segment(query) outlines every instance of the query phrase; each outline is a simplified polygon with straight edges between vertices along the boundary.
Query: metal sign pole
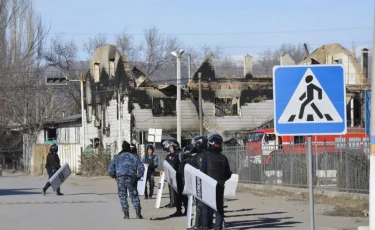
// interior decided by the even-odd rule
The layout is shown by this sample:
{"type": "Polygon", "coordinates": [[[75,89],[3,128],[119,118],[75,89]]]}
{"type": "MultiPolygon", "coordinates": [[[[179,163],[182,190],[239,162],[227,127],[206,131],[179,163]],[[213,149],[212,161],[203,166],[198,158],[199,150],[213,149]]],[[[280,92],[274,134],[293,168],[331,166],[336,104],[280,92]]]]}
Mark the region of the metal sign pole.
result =
{"type": "Polygon", "coordinates": [[[307,166],[308,174],[309,191],[309,195],[310,213],[310,228],[311,230],[315,230],[314,211],[314,202],[313,183],[313,171],[312,152],[312,137],[310,134],[308,137],[307,147],[308,161],[308,168],[307,166]]]}

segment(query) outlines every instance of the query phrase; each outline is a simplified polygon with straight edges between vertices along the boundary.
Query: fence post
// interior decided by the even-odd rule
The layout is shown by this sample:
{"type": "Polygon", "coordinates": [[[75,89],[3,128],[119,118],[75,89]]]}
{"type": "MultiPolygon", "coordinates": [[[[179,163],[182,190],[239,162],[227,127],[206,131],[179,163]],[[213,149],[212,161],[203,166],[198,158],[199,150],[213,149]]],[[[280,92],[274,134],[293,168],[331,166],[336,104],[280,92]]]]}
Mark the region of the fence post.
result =
{"type": "Polygon", "coordinates": [[[261,176],[260,174],[261,179],[261,183],[263,183],[264,179],[263,181],[263,172],[264,168],[263,170],[264,165],[262,164],[264,164],[263,153],[263,147],[261,143],[261,152],[260,150],[261,154],[261,165],[260,170],[261,176]]]}
{"type": "Polygon", "coordinates": [[[288,149],[292,149],[292,154],[290,160],[291,158],[290,171],[290,185],[293,185],[293,181],[294,177],[293,179],[294,171],[294,157],[295,149],[294,151],[295,144],[290,144],[291,146],[292,147],[288,149]]]}
{"type": "Polygon", "coordinates": [[[345,185],[346,189],[346,191],[347,193],[349,188],[348,186],[349,182],[348,165],[348,146],[346,146],[350,143],[346,143],[345,159],[345,169],[346,187],[345,185]]]}
{"type": "Polygon", "coordinates": [[[327,163],[328,159],[326,145],[326,140],[324,140],[324,159],[325,175],[325,189],[327,188],[328,182],[327,175],[328,161],[327,163]]]}

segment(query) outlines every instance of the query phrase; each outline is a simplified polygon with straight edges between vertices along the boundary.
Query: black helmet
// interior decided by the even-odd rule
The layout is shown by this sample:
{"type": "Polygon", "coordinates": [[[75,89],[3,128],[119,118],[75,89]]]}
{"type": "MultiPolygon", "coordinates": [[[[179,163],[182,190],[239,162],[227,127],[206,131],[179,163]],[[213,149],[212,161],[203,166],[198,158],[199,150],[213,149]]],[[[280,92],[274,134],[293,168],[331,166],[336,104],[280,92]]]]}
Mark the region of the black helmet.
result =
{"type": "Polygon", "coordinates": [[[149,150],[147,149],[152,149],[153,153],[154,152],[154,148],[153,144],[147,144],[146,149],[147,152],[149,150]]]}
{"type": "Polygon", "coordinates": [[[130,149],[130,145],[127,141],[123,141],[122,146],[122,151],[126,152],[130,152],[131,150],[130,149]]]}
{"type": "Polygon", "coordinates": [[[133,153],[137,153],[137,149],[135,144],[131,143],[130,146],[130,152],[133,153]]]}
{"type": "Polygon", "coordinates": [[[178,141],[174,140],[167,140],[163,142],[163,144],[164,148],[169,149],[170,147],[174,147],[175,150],[179,148],[179,144],[178,141]]]}
{"type": "Polygon", "coordinates": [[[180,146],[177,140],[170,140],[169,148],[170,147],[172,146],[176,148],[174,149],[179,149],[180,147],[180,146]]]}
{"type": "Polygon", "coordinates": [[[58,146],[56,144],[52,144],[54,145],[51,145],[50,150],[51,153],[57,153],[58,151],[58,146]]]}
{"type": "Polygon", "coordinates": [[[218,134],[216,133],[212,133],[208,138],[208,150],[216,152],[221,152],[222,150],[223,141],[222,137],[218,134]]]}
{"type": "Polygon", "coordinates": [[[203,150],[207,149],[208,139],[204,136],[196,136],[192,138],[191,144],[196,148],[198,149],[196,150],[203,150]]]}

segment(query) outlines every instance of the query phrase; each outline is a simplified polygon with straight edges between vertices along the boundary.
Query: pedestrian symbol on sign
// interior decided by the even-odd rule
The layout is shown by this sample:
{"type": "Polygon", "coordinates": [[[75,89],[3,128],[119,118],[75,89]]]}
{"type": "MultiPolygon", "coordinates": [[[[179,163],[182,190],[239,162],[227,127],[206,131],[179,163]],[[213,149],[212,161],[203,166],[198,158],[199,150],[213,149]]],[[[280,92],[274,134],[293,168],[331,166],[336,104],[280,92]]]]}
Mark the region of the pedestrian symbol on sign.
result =
{"type": "Polygon", "coordinates": [[[292,96],[289,101],[278,122],[282,124],[305,123],[313,122],[318,123],[328,123],[341,122],[343,121],[341,117],[332,103],[330,99],[319,82],[309,67],[305,73],[292,96]]]}
{"type": "Polygon", "coordinates": [[[300,108],[299,119],[302,119],[303,117],[305,107],[311,102],[312,102],[310,105],[318,116],[320,117],[318,118],[323,118],[323,116],[313,101],[314,99],[314,91],[315,89],[318,93],[318,99],[321,100],[322,98],[322,89],[319,87],[318,87],[312,83],[313,77],[312,75],[308,75],[305,79],[306,83],[308,83],[306,92],[302,94],[300,98],[298,99],[301,100],[301,101],[306,98],[306,99],[302,104],[300,108]]]}

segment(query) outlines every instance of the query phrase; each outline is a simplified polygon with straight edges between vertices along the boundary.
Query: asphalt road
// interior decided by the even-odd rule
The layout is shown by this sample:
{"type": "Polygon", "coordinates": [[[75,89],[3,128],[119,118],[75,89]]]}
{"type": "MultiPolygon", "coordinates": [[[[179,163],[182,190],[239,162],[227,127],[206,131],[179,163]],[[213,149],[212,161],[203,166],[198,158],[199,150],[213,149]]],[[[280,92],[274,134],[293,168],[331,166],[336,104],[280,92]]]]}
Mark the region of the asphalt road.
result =
{"type": "MultiPolygon", "coordinates": [[[[186,217],[168,218],[176,210],[168,208],[154,209],[155,199],[147,200],[141,198],[142,212],[145,220],[136,220],[134,209],[130,210],[130,220],[124,220],[120,205],[115,182],[111,179],[105,177],[95,178],[70,177],[63,185],[61,189],[65,195],[60,197],[49,190],[47,196],[41,196],[41,190],[48,178],[43,177],[33,177],[20,174],[10,174],[4,173],[0,180],[0,230],[7,230],[26,229],[30,230],[37,229],[60,229],[64,230],[73,229],[81,230],[86,229],[135,229],[156,229],[170,230],[177,229],[186,229],[186,217]],[[147,219],[152,217],[154,220],[147,219]]],[[[275,229],[279,228],[305,230],[309,229],[309,211],[308,202],[288,200],[283,197],[273,197],[272,199],[243,192],[238,192],[236,200],[225,202],[226,207],[226,229],[275,229]]],[[[333,206],[317,204],[315,208],[316,230],[341,229],[356,229],[360,226],[368,225],[368,218],[361,218],[324,216],[322,212],[332,210],[333,206]]],[[[162,206],[169,202],[167,192],[162,198],[162,206]]]]}

